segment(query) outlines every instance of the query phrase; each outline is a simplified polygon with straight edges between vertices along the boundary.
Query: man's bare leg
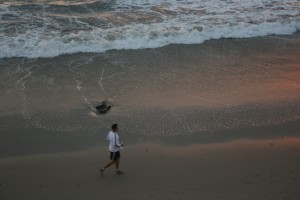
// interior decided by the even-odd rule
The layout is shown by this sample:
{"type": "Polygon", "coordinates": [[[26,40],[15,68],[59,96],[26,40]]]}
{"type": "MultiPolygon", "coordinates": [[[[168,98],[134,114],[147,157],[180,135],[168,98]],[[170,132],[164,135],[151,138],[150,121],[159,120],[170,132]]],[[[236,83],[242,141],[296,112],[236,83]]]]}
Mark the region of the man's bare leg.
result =
{"type": "Polygon", "coordinates": [[[117,170],[119,170],[119,166],[120,160],[119,157],[115,162],[116,171],[117,170]]]}
{"type": "Polygon", "coordinates": [[[115,163],[116,161],[113,160],[111,161],[106,165],[102,168],[100,169],[101,173],[102,176],[103,174],[105,169],[109,167],[115,163]]]}
{"type": "Polygon", "coordinates": [[[103,167],[105,169],[109,167],[115,163],[117,161],[111,160],[113,161],[110,161],[107,165],[103,167]]]}

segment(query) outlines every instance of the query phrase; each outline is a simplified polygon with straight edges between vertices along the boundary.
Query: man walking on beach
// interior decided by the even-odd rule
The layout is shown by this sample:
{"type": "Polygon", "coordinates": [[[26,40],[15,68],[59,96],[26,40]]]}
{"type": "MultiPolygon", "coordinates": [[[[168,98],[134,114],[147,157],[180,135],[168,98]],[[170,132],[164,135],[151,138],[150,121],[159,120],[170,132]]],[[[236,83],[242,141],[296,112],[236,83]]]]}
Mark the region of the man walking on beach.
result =
{"type": "Polygon", "coordinates": [[[123,174],[124,172],[119,169],[120,159],[120,150],[122,146],[123,148],[123,144],[120,143],[118,134],[117,133],[118,129],[118,125],[117,124],[113,124],[112,127],[112,131],[109,132],[107,136],[107,139],[109,142],[110,159],[111,161],[106,165],[102,168],[100,169],[101,173],[102,176],[103,174],[105,169],[109,167],[114,164],[116,169],[115,172],[117,174],[123,174]]]}

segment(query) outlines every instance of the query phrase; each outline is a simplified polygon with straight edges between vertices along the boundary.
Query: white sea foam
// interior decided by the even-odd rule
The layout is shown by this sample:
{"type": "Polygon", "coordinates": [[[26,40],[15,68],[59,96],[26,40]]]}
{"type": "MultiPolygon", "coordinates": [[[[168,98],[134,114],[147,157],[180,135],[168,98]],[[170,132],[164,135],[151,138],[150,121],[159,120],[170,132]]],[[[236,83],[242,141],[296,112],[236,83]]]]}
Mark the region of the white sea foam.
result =
{"type": "Polygon", "coordinates": [[[76,83],[77,81],[77,86],[76,87],[79,92],[81,90],[81,86],[82,82],[77,80],[76,83]]]}
{"type": "MultiPolygon", "coordinates": [[[[108,50],[154,48],[160,47],[170,44],[188,44],[201,43],[210,39],[231,38],[245,38],[277,34],[282,35],[292,34],[300,29],[300,3],[295,0],[286,0],[280,1],[272,0],[256,0],[252,1],[240,0],[225,1],[215,0],[188,1],[166,0],[148,0],[144,1],[128,0],[118,0],[107,10],[96,11],[88,9],[89,13],[81,14],[74,11],[61,15],[55,13],[61,10],[48,11],[44,6],[42,11],[38,9],[36,15],[2,6],[0,16],[5,19],[4,25],[0,29],[0,58],[9,57],[27,57],[31,58],[42,57],[49,57],[80,52],[104,52],[108,50]],[[24,20],[31,23],[24,24],[24,20]]],[[[82,2],[77,1],[76,5],[87,7],[82,2]]],[[[70,5],[65,2],[66,9],[70,5]]],[[[94,3],[98,1],[88,1],[94,3]]]]}

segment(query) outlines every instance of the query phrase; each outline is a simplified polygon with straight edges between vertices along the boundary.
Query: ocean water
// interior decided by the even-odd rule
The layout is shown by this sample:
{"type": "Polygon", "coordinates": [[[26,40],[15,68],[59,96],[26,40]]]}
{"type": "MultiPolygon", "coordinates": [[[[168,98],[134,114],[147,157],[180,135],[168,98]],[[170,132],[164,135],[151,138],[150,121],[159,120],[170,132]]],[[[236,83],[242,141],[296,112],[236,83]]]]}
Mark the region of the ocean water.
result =
{"type": "Polygon", "coordinates": [[[69,1],[29,0],[31,1],[0,1],[0,15],[1,19],[0,34],[0,133],[10,132],[34,127],[41,131],[82,135],[99,134],[99,129],[108,129],[112,123],[118,122],[122,130],[133,135],[156,135],[160,136],[202,134],[225,130],[272,125],[300,120],[300,36],[298,31],[300,26],[300,2],[293,0],[255,0],[251,1],[239,0],[223,1],[219,0],[179,1],[172,0],[120,1],[73,0],[69,1]],[[109,100],[113,105],[111,111],[104,115],[97,114],[95,108],[102,100],[109,100]]]}
{"type": "Polygon", "coordinates": [[[230,38],[246,38],[278,34],[291,34],[300,29],[300,5],[299,0],[184,0],[69,0],[0,0],[0,58],[11,57],[26,57],[30,58],[43,57],[52,57],[64,54],[83,52],[103,52],[114,49],[133,49],[156,48],[171,44],[198,44],[211,39],[230,38]]]}

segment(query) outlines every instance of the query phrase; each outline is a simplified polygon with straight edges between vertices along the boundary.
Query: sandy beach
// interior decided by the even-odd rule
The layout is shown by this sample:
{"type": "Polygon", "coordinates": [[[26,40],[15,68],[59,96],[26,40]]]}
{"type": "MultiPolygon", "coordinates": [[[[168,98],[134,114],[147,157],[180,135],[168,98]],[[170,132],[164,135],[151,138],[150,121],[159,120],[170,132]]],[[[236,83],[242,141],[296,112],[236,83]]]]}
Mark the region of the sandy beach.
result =
{"type": "Polygon", "coordinates": [[[245,39],[231,39],[213,40],[202,44],[188,45],[170,45],[162,48],[152,49],[111,51],[101,54],[74,54],[42,59],[10,58],[0,60],[1,79],[0,136],[0,200],[42,200],[51,199],[62,200],[66,199],[79,200],[108,199],[119,200],[159,199],[248,200],[300,199],[300,162],[299,158],[300,146],[299,55],[299,32],[292,36],[264,37],[245,39]],[[106,137],[111,125],[115,122],[119,123],[121,139],[126,145],[122,152],[121,168],[127,172],[123,175],[115,175],[112,167],[106,171],[102,178],[98,170],[109,160],[106,137]],[[113,108],[105,115],[96,114],[94,107],[106,98],[113,101],[113,108]]]}
{"type": "Polygon", "coordinates": [[[145,1],[127,0],[0,0],[0,200],[192,200],[300,200],[300,194],[300,28],[300,0],[225,0],[150,0],[145,1]],[[121,153],[121,167],[127,173],[120,175],[115,175],[113,167],[106,170],[103,177],[99,171],[109,160],[107,135],[114,123],[118,124],[121,141],[126,144],[121,153]],[[104,102],[110,109],[105,113],[98,109],[104,102]]]}
{"type": "Polygon", "coordinates": [[[0,198],[4,200],[13,199],[109,199],[159,199],[235,199],[239,200],[256,199],[291,199],[295,200],[300,198],[299,186],[300,182],[299,168],[300,164],[299,156],[300,148],[300,139],[293,137],[285,137],[281,138],[253,140],[249,139],[207,144],[176,145],[157,143],[145,143],[128,145],[123,149],[121,167],[127,171],[125,175],[115,175],[112,167],[106,170],[103,177],[99,175],[98,168],[107,162],[108,155],[106,146],[70,153],[57,153],[5,158],[0,160],[1,181],[0,190],[0,198]]]}
{"type": "MultiPolygon", "coordinates": [[[[286,199],[297,200],[300,196],[299,187],[300,183],[299,160],[300,145],[299,132],[300,121],[295,121],[283,124],[261,127],[237,129],[204,134],[198,134],[186,136],[148,137],[129,137],[126,132],[119,131],[121,138],[125,139],[126,145],[122,150],[121,168],[127,172],[122,175],[115,175],[113,167],[106,170],[102,177],[98,169],[108,162],[108,151],[107,142],[103,138],[106,134],[105,129],[95,136],[68,136],[30,129],[26,134],[27,140],[19,136],[20,141],[5,139],[13,147],[9,148],[2,144],[2,155],[0,161],[0,200],[21,199],[37,200],[42,199],[114,199],[118,200],[153,199],[210,199],[214,200],[225,199],[250,199],[286,199]]],[[[3,139],[6,134],[1,134],[3,139]]]]}

